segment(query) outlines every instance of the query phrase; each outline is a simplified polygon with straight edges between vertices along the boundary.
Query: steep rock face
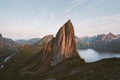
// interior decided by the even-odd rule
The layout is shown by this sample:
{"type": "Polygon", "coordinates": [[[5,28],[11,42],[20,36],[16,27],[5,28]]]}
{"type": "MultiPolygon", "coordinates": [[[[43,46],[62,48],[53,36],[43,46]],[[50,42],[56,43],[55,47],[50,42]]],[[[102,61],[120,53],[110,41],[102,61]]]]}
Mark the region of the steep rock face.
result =
{"type": "Polygon", "coordinates": [[[68,58],[75,57],[75,56],[79,56],[77,51],[75,39],[74,31],[73,26],[70,20],[62,26],[58,32],[54,40],[53,47],[52,65],[55,65],[64,60],[68,58]]]}

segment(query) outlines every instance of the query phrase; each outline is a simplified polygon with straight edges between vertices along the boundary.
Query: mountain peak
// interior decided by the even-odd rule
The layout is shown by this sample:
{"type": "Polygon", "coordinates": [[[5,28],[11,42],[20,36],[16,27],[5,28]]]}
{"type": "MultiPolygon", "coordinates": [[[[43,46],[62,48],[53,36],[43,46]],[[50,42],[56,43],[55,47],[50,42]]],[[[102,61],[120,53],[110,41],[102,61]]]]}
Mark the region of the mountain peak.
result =
{"type": "Polygon", "coordinates": [[[52,65],[55,65],[64,60],[68,58],[75,57],[75,56],[79,56],[78,53],[76,46],[75,38],[73,25],[72,24],[71,20],[68,20],[60,29],[57,34],[54,40],[53,47],[53,52],[52,61],[52,65]]]}
{"type": "Polygon", "coordinates": [[[65,25],[65,27],[73,27],[71,20],[68,20],[63,26],[65,25]]]}
{"type": "Polygon", "coordinates": [[[70,19],[65,23],[72,23],[70,19]]]}
{"type": "Polygon", "coordinates": [[[108,35],[115,36],[114,34],[110,32],[109,34],[108,32],[108,35]]]}
{"type": "Polygon", "coordinates": [[[117,38],[117,36],[110,32],[106,37],[106,40],[117,38]]]}

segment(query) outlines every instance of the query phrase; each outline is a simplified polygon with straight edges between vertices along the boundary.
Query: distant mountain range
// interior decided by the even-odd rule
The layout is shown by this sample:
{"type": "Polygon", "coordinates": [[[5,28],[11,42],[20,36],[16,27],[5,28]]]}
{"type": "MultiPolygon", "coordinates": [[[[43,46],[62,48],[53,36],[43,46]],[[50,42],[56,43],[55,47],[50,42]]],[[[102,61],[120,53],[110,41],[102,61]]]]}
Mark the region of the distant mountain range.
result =
{"type": "MultiPolygon", "coordinates": [[[[112,33],[107,33],[109,34],[103,34],[97,35],[90,37],[87,36],[83,37],[79,37],[75,36],[75,39],[77,44],[77,48],[80,49],[92,48],[103,51],[103,50],[117,52],[117,53],[120,52],[120,35],[118,35],[120,34],[116,35],[112,33]]],[[[41,39],[39,38],[32,38],[34,39],[24,40],[25,39],[16,40],[16,43],[22,44],[26,44],[31,45],[36,43],[37,45],[38,41],[39,43],[41,39]]],[[[49,37],[48,38],[49,40],[49,37]]]]}
{"type": "Polygon", "coordinates": [[[101,41],[107,41],[116,39],[120,39],[120,36],[118,35],[116,35],[112,33],[107,33],[109,34],[103,34],[97,35],[90,37],[82,37],[83,40],[88,42],[101,41]]]}
{"type": "Polygon", "coordinates": [[[27,40],[21,39],[19,39],[15,41],[16,43],[21,44],[30,44],[31,45],[39,41],[41,39],[39,38],[35,38],[27,40]]]}
{"type": "MultiPolygon", "coordinates": [[[[103,34],[97,35],[90,37],[86,36],[84,37],[80,37],[80,38],[76,36],[75,37],[76,44],[78,49],[82,49],[91,48],[95,49],[99,51],[104,51],[113,52],[120,53],[120,37],[119,33],[118,35],[116,35],[112,33],[107,33],[109,34],[103,34]]],[[[36,45],[34,44],[38,45],[39,43],[39,45],[43,43],[45,41],[51,39],[52,35],[49,35],[45,37],[40,39],[41,38],[34,38],[27,40],[21,39],[14,41],[11,39],[2,37],[1,33],[0,35],[0,62],[3,62],[4,59],[10,55],[16,53],[19,48],[21,47],[25,47],[25,45],[29,46],[30,45],[36,45]]]]}
{"type": "Polygon", "coordinates": [[[92,48],[103,51],[106,50],[107,51],[120,52],[120,36],[118,35],[112,34],[114,33],[110,33],[108,34],[102,34],[90,37],[84,37],[77,39],[77,47],[80,49],[88,48],[92,48]]]}

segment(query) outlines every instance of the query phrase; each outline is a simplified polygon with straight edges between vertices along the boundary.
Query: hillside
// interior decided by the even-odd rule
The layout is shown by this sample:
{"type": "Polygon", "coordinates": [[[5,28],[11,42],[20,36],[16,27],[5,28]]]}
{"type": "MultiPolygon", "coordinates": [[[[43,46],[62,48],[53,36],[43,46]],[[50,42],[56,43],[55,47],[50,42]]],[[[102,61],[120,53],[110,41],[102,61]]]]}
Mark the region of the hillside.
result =
{"type": "Polygon", "coordinates": [[[16,52],[19,48],[21,46],[14,41],[12,39],[6,38],[3,37],[1,33],[0,36],[0,65],[2,61],[3,62],[4,59],[12,54],[16,53],[16,52]]]}

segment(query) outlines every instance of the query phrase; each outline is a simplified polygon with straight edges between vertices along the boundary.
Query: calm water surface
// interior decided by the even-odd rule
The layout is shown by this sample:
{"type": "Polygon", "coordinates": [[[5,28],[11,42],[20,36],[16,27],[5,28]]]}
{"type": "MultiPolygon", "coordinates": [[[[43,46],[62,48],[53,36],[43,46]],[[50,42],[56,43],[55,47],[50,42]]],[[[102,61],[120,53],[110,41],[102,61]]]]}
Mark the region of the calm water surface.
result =
{"type": "Polygon", "coordinates": [[[80,55],[83,59],[85,59],[86,62],[93,62],[103,59],[107,58],[111,58],[115,57],[120,58],[120,53],[113,53],[103,52],[99,52],[93,49],[86,49],[84,50],[78,50],[80,55]]]}

